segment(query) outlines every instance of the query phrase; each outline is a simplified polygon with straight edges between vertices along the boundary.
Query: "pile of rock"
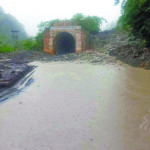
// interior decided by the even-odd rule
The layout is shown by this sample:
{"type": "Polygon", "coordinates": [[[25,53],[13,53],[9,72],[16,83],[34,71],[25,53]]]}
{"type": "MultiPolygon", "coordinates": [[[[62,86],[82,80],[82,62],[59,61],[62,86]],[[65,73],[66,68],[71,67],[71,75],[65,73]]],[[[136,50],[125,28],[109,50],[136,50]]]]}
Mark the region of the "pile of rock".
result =
{"type": "Polygon", "coordinates": [[[0,88],[6,87],[10,87],[11,86],[23,76],[29,71],[30,68],[31,67],[26,64],[22,64],[12,63],[4,62],[2,63],[1,61],[0,66],[0,88]]]}

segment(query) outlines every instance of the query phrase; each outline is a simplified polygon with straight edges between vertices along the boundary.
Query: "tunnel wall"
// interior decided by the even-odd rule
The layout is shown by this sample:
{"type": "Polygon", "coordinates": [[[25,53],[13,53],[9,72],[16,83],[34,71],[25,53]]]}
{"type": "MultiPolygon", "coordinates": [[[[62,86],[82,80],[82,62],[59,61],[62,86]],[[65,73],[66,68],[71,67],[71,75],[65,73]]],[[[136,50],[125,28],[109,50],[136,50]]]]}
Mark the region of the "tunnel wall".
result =
{"type": "Polygon", "coordinates": [[[76,46],[75,52],[77,53],[81,52],[85,50],[85,34],[82,32],[81,27],[77,26],[70,27],[66,27],[62,26],[64,27],[54,27],[49,30],[46,30],[44,34],[43,45],[44,43],[44,51],[48,53],[53,55],[54,54],[55,54],[54,46],[55,38],[58,34],[62,32],[66,32],[70,34],[74,37],[75,41],[75,48],[76,46]]]}
{"type": "Polygon", "coordinates": [[[62,54],[71,53],[75,53],[76,45],[75,38],[72,36],[73,35],[67,32],[60,32],[60,33],[56,35],[53,42],[54,44],[54,50],[55,54],[62,54]]]}

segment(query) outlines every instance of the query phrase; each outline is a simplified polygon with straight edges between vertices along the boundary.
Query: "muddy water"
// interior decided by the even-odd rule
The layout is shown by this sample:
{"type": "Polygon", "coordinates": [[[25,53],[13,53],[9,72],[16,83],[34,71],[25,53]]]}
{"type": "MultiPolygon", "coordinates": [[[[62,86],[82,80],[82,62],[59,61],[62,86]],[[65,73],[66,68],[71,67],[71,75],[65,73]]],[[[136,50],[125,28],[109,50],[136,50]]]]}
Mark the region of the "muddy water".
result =
{"type": "Polygon", "coordinates": [[[150,71],[140,69],[118,64],[96,65],[87,64],[85,63],[81,64],[65,62],[59,63],[39,63],[37,62],[33,64],[38,66],[32,76],[34,82],[30,86],[26,88],[18,95],[12,95],[9,99],[0,105],[0,149],[3,150],[149,150],[150,148],[150,71]]]}

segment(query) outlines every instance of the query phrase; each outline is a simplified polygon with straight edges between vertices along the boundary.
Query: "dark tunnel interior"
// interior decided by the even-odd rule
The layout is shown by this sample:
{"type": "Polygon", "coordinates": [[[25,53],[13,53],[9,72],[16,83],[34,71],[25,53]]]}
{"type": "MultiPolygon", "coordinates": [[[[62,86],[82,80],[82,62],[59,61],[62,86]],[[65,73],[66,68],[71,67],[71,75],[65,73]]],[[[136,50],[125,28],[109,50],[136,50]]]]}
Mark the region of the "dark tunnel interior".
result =
{"type": "Polygon", "coordinates": [[[55,53],[59,55],[59,54],[74,53],[75,51],[75,40],[73,36],[69,33],[65,32],[61,32],[63,33],[60,33],[55,37],[54,42],[54,47],[55,53]]]}

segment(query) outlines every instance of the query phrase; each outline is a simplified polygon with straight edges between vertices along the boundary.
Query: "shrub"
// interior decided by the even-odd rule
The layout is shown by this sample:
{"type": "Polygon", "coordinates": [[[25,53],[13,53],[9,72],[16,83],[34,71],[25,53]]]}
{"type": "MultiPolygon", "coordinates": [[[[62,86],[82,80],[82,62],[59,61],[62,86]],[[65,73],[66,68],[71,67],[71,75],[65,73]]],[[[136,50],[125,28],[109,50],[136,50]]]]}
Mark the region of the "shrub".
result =
{"type": "Polygon", "coordinates": [[[119,20],[118,25],[121,29],[126,30],[133,35],[138,38],[141,39],[143,45],[144,44],[146,45],[144,46],[150,47],[150,1],[148,0],[127,0],[125,4],[122,7],[122,15],[119,20]]]}
{"type": "Polygon", "coordinates": [[[36,48],[36,42],[35,38],[29,38],[23,41],[23,48],[26,50],[35,50],[36,48]]]}
{"type": "Polygon", "coordinates": [[[71,20],[81,26],[84,31],[90,33],[98,33],[100,30],[100,25],[101,25],[103,20],[105,20],[105,19],[95,16],[84,16],[80,13],[76,14],[72,17],[72,18],[71,20]]]}
{"type": "Polygon", "coordinates": [[[11,45],[6,42],[4,37],[0,37],[0,53],[4,53],[11,52],[16,50],[14,46],[11,45]]]}

